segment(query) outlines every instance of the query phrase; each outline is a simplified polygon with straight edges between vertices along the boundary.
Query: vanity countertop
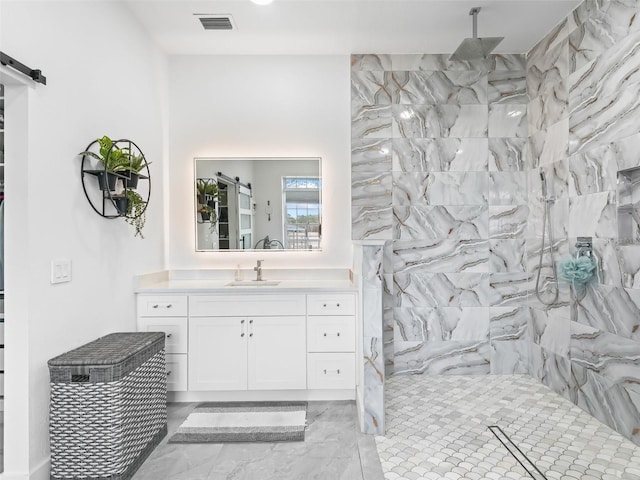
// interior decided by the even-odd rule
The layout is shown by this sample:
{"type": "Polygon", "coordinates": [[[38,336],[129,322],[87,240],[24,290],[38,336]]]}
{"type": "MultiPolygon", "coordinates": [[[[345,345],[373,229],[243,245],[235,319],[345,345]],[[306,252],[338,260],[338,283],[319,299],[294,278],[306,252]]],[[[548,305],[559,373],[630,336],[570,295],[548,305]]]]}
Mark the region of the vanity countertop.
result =
{"type": "Polygon", "coordinates": [[[267,278],[264,285],[254,285],[251,280],[244,281],[242,286],[230,286],[231,280],[179,279],[164,280],[138,287],[135,293],[149,294],[200,293],[204,294],[208,293],[217,294],[221,293],[232,294],[247,292],[254,294],[263,292],[271,294],[276,293],[330,292],[350,292],[358,290],[349,280],[300,280],[296,279],[282,280],[271,279],[267,278]],[[269,284],[278,281],[277,285],[269,284]]]}
{"type": "Polygon", "coordinates": [[[134,292],[142,294],[218,294],[222,293],[231,294],[246,292],[253,294],[262,292],[271,294],[278,293],[333,292],[352,292],[357,291],[357,287],[350,279],[352,275],[345,269],[273,269],[263,271],[263,282],[259,285],[254,281],[256,273],[248,269],[241,269],[242,282],[233,282],[234,270],[204,270],[180,270],[164,271],[138,276],[134,285],[134,292]],[[242,283],[232,287],[233,283],[242,283]]]}

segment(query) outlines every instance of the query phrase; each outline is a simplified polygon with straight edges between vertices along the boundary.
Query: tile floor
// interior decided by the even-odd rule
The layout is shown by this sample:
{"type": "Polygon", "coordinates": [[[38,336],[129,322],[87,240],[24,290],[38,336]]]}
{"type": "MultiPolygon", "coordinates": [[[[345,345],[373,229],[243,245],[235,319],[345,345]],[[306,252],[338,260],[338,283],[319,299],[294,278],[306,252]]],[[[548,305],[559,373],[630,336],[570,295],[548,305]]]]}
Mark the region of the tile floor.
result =
{"type": "Polygon", "coordinates": [[[385,386],[386,414],[386,436],[375,436],[385,480],[446,479],[482,480],[483,479],[532,479],[487,428],[497,424],[549,480],[601,480],[640,479],[640,448],[532,378],[525,376],[440,376],[398,375],[389,377],[385,386]]]}
{"type": "Polygon", "coordinates": [[[167,440],[197,404],[169,404],[169,434],[154,451],[131,480],[288,480],[382,480],[383,476],[376,449],[374,437],[358,433],[355,402],[309,402],[307,414],[307,428],[304,442],[267,443],[203,444],[168,444],[167,440]]]}

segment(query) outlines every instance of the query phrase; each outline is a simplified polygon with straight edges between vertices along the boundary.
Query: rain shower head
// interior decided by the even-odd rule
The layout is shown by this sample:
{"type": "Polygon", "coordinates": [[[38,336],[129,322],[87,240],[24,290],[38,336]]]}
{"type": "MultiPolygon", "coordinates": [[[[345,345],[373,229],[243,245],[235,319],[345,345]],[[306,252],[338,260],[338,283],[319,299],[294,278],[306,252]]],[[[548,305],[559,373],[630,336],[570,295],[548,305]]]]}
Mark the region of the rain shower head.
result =
{"type": "Polygon", "coordinates": [[[478,38],[477,33],[477,16],[481,9],[480,7],[475,7],[470,10],[469,15],[473,16],[473,38],[465,38],[453,54],[451,55],[450,60],[459,61],[467,61],[477,59],[483,59],[488,57],[488,56],[505,37],[488,37],[478,38]]]}

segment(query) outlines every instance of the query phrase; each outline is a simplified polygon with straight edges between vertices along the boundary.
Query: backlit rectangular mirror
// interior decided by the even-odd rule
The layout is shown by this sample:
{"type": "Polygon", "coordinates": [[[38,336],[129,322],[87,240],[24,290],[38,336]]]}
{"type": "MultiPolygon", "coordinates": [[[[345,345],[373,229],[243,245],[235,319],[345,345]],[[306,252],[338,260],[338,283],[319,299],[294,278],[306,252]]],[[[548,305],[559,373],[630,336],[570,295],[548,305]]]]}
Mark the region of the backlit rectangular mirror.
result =
{"type": "Polygon", "coordinates": [[[194,209],[196,232],[196,251],[222,251],[271,250],[287,251],[304,250],[320,250],[322,241],[321,159],[316,157],[290,158],[228,158],[195,158],[194,209]]]}

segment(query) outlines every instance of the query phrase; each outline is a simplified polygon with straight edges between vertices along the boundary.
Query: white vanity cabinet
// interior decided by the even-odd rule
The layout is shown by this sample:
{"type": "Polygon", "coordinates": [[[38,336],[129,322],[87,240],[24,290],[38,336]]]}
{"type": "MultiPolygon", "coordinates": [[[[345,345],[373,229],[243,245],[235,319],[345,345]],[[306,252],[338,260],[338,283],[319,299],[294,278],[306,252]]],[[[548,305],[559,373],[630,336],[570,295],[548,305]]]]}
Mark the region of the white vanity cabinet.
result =
{"type": "Polygon", "coordinates": [[[167,386],[169,391],[187,391],[187,376],[188,326],[187,295],[139,295],[137,300],[138,326],[138,331],[165,332],[165,343],[167,378],[167,386]]]}
{"type": "Polygon", "coordinates": [[[307,341],[308,389],[342,389],[353,388],[355,384],[355,316],[356,312],[355,295],[351,294],[308,294],[307,299],[307,341]]]}
{"type": "Polygon", "coordinates": [[[165,331],[169,390],[175,392],[172,398],[176,401],[256,400],[265,399],[293,400],[314,399],[342,399],[355,398],[356,292],[315,291],[298,287],[282,292],[232,289],[216,288],[209,290],[156,293],[152,291],[140,292],[137,297],[139,331],[165,331]]]}
{"type": "Polygon", "coordinates": [[[190,320],[189,331],[189,390],[199,391],[222,390],[275,390],[306,389],[306,336],[305,295],[228,295],[226,296],[190,296],[189,301],[190,320]]]}

